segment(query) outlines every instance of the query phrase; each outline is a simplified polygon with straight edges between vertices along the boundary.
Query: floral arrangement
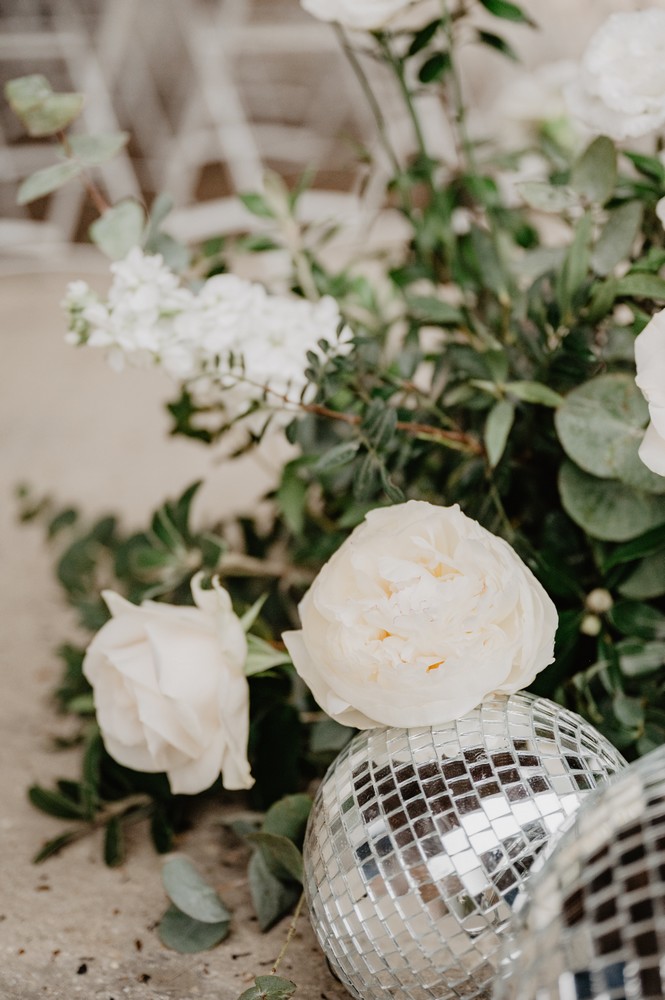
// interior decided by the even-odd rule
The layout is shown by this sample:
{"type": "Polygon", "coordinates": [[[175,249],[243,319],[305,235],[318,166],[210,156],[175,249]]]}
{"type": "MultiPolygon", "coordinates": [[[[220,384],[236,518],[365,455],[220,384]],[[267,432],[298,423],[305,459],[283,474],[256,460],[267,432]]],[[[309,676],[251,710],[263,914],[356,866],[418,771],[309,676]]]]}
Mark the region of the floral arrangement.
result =
{"type": "MultiPolygon", "coordinates": [[[[193,529],[190,514],[197,486],[158,509],[145,531],[127,535],[111,516],[91,525],[77,512],[23,497],[23,515],[46,518],[58,551],[57,576],[93,639],[88,647],[62,646],[65,674],[57,696],[63,710],[80,717],[83,763],[81,780],[30,790],[34,804],[75,824],[38,854],[42,860],[91,830],[105,828],[105,860],[121,863],[124,825],[146,817],[158,851],[171,851],[192,796],[245,790],[264,821],[239,830],[253,846],[248,879],[263,929],[278,921],[298,900],[307,790],[359,726],[423,726],[461,716],[492,692],[532,689],[580,712],[631,759],[665,742],[665,325],[665,164],[657,135],[665,126],[664,9],[615,14],[595,33],[579,66],[548,76],[564,89],[545,108],[565,106],[565,114],[522,121],[520,145],[505,149],[500,135],[471,137],[459,68],[459,46],[476,43],[511,59],[515,54],[494,25],[531,20],[510,0],[472,0],[454,5],[416,0],[301,0],[310,14],[333,23],[376,117],[383,154],[393,166],[385,202],[408,226],[408,237],[368,269],[366,259],[332,268],[324,251],[333,228],[300,226],[296,192],[271,175],[263,191],[241,196],[248,209],[265,222],[266,235],[219,239],[188,251],[163,230],[169,202],[157,198],[149,217],[136,201],[107,205],[90,172],[127,139],[66,132],[82,107],[81,95],[53,93],[43,77],[24,77],[7,85],[7,98],[31,134],[58,137],[60,161],[26,180],[18,197],[27,203],[78,177],[101,212],[90,237],[113,260],[111,289],[104,300],[76,281],[64,296],[71,344],[101,349],[116,370],[130,364],[162,367],[174,382],[173,432],[213,446],[240,427],[246,449],[285,436],[294,449],[270,498],[270,514],[193,529]],[[381,58],[391,70],[413,128],[414,156],[399,159],[364,68],[366,58],[381,58]],[[457,140],[457,159],[445,163],[430,153],[417,99],[421,92],[434,93],[448,112],[457,140]],[[290,261],[287,280],[273,292],[231,273],[239,253],[277,252],[290,261]]],[[[165,864],[164,886],[173,904],[159,927],[163,940],[177,948],[186,923],[189,942],[207,948],[228,934],[230,916],[183,858],[165,864]]],[[[296,987],[273,974],[242,997],[290,996],[296,987]]]]}

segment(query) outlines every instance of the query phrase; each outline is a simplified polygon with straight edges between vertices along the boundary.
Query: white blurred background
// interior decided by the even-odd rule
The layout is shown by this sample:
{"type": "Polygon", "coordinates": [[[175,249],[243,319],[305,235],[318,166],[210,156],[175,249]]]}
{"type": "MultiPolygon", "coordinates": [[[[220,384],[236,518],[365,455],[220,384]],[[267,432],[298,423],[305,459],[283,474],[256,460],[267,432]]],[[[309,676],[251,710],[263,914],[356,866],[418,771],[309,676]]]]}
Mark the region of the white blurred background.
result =
{"type": "MultiPolygon", "coordinates": [[[[180,211],[173,220],[179,235],[194,238],[243,228],[248,219],[231,197],[237,191],[258,190],[265,167],[275,170],[291,185],[306,170],[313,171],[313,193],[305,202],[304,212],[314,217],[357,215],[357,197],[362,193],[378,208],[382,195],[381,158],[377,151],[371,115],[332,28],[303,13],[297,0],[1,0],[0,83],[25,73],[42,72],[56,89],[78,89],[86,94],[86,109],[78,128],[95,133],[126,129],[133,137],[127,151],[102,170],[102,182],[111,200],[134,195],[149,204],[156,192],[168,191],[180,211]],[[374,157],[373,166],[357,154],[363,148],[374,157]]],[[[79,187],[72,183],[48,199],[20,210],[15,203],[19,180],[55,159],[49,142],[27,142],[4,101],[0,110],[0,256],[35,254],[54,259],[64,243],[83,239],[92,214],[79,187]]],[[[523,0],[540,29],[536,31],[485,16],[486,25],[508,38],[527,68],[580,54],[593,29],[612,11],[649,6],[634,0],[523,0]]],[[[476,132],[491,131],[496,96],[524,69],[485,48],[470,45],[464,54],[466,92],[473,107],[476,132]]],[[[371,58],[364,65],[381,99],[395,144],[403,154],[410,152],[411,134],[392,81],[371,58]]],[[[432,150],[451,153],[450,135],[441,107],[431,98],[422,109],[432,150]]]]}

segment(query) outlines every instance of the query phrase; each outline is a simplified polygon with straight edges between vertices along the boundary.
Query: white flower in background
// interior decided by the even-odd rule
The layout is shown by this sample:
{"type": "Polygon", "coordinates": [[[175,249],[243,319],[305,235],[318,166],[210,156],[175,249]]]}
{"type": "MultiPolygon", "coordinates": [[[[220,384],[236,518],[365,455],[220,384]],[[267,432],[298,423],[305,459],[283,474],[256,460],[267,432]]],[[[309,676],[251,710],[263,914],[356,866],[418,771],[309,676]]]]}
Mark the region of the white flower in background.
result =
{"type": "Polygon", "coordinates": [[[635,341],[635,356],[637,373],[636,382],[648,403],[650,421],[639,450],[639,456],[644,464],[652,471],[660,475],[665,475],[665,309],[654,315],[635,341]]]}
{"type": "Polygon", "coordinates": [[[656,215],[662,226],[665,227],[665,196],[657,202],[655,209],[656,215]]]}
{"type": "Polygon", "coordinates": [[[70,317],[69,341],[106,349],[110,364],[119,371],[126,362],[135,365],[157,364],[178,382],[193,382],[192,391],[205,394],[207,402],[216,396],[224,405],[230,418],[241,416],[265,396],[266,405],[278,409],[284,406],[284,397],[295,406],[306,388],[307,352],[312,351],[321,357],[320,340],[328,342],[338,353],[351,350],[351,334],[347,327],[338,332],[342,321],[335,301],[328,296],[315,303],[303,299],[269,294],[263,286],[232,275],[219,275],[206,280],[197,294],[184,287],[159,255],[147,255],[136,248],[123,260],[112,265],[113,282],[106,301],[100,300],[83,281],[70,285],[63,304],[70,317]]]}
{"type": "Polygon", "coordinates": [[[569,111],[594,132],[607,135],[616,140],[632,139],[652,132],[665,124],[665,9],[653,7],[640,11],[614,13],[593,35],[583,55],[578,76],[565,90],[569,111]]]}
{"type": "Polygon", "coordinates": [[[574,134],[574,124],[571,120],[565,96],[565,90],[578,74],[578,65],[572,60],[560,60],[538,67],[534,70],[517,72],[498,96],[493,113],[502,120],[500,141],[504,144],[529,143],[546,122],[565,145],[576,144],[577,138],[574,134]]]}
{"type": "Polygon", "coordinates": [[[345,28],[352,30],[365,30],[370,31],[381,30],[391,27],[396,18],[408,13],[422,5],[422,0],[301,0],[302,8],[315,17],[328,22],[337,22],[345,28]]]}
{"type": "Polygon", "coordinates": [[[323,568],[299,606],[302,628],[282,636],[297,670],[323,709],[339,722],[361,728],[391,725],[402,727],[427,726],[462,717],[491,692],[514,692],[528,685],[552,659],[557,616],[553,601],[510,546],[463,514],[458,507],[439,507],[420,500],[371,511],[323,568]]]}
{"type": "Polygon", "coordinates": [[[232,610],[229,594],[217,584],[212,590],[203,590],[196,576],[191,584],[196,607],[174,606],[148,601],[137,607],[111,591],[103,594],[112,616],[96,635],[87,650],[83,670],[93,688],[96,714],[107,751],[118,763],[141,772],[166,772],[173,793],[195,794],[208,788],[221,772],[223,784],[228,790],[249,788],[253,783],[247,759],[249,724],[249,692],[244,670],[248,650],[243,626],[232,610]]]}

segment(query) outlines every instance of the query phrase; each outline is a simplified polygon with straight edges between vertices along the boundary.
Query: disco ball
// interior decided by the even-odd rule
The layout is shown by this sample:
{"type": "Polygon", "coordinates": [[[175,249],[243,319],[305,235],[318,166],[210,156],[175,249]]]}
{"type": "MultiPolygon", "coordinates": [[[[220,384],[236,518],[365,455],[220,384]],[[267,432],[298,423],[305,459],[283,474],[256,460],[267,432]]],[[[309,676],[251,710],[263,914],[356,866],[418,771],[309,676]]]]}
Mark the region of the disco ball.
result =
{"type": "Polygon", "coordinates": [[[502,975],[495,994],[503,1000],[642,1000],[665,997],[665,748],[660,748],[633,765],[589,798],[540,870],[534,875],[525,894],[526,903],[516,920],[515,936],[506,944],[502,975]]]}
{"type": "Polygon", "coordinates": [[[544,699],[524,694],[491,697],[460,720],[429,728],[368,730],[359,734],[331,767],[320,789],[310,817],[305,844],[305,892],[315,933],[334,971],[354,996],[367,1000],[388,996],[402,1000],[489,997],[498,959],[502,932],[510,917],[512,903],[534,859],[576,809],[586,793],[626,764],[616,750],[581,718],[544,699]]]}

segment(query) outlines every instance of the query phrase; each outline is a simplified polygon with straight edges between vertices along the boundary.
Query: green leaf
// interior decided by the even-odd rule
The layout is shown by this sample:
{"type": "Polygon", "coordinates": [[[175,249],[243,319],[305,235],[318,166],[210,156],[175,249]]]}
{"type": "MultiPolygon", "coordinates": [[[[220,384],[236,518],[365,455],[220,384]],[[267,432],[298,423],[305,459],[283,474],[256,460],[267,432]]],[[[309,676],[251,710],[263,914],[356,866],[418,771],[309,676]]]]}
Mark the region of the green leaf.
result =
{"type": "Polygon", "coordinates": [[[273,873],[279,878],[291,878],[296,881],[302,883],[303,873],[303,863],[302,854],[291,840],[287,836],[260,831],[248,835],[247,840],[256,845],[261,851],[267,864],[273,873]]]}
{"type": "Polygon", "coordinates": [[[330,718],[326,718],[312,724],[310,731],[310,751],[315,754],[339,753],[346,745],[354,734],[355,730],[341,724],[330,718]]]}
{"type": "Polygon", "coordinates": [[[406,303],[414,319],[423,324],[431,325],[452,326],[463,323],[463,315],[458,308],[433,296],[406,295],[406,303]]]}
{"type": "Polygon", "coordinates": [[[52,816],[63,819],[75,819],[80,820],[85,819],[85,812],[82,806],[60,793],[46,789],[38,785],[32,785],[28,791],[28,797],[33,806],[52,816]]]}
{"type": "Polygon", "coordinates": [[[632,376],[617,373],[599,376],[572,390],[567,396],[555,415],[556,430],[566,454],[583,470],[601,478],[616,479],[634,488],[657,494],[665,493],[665,479],[649,471],[639,458],[638,451],[648,419],[648,407],[632,376]]]}
{"type": "Polygon", "coordinates": [[[436,33],[441,23],[442,22],[438,19],[431,22],[414,34],[412,41],[409,46],[407,56],[412,56],[417,54],[428,45],[436,33]]]}
{"type": "Polygon", "coordinates": [[[269,595],[267,592],[260,596],[240,618],[241,623],[245,632],[248,633],[251,629],[257,620],[269,595]]]}
{"type": "Polygon", "coordinates": [[[190,917],[173,905],[163,915],[158,927],[158,932],[160,939],[165,946],[183,954],[192,954],[207,950],[215,946],[227,937],[230,929],[230,923],[228,919],[217,923],[201,922],[190,917]]]}
{"type": "Polygon", "coordinates": [[[110,867],[116,867],[122,864],[125,858],[125,853],[124,834],[119,817],[113,817],[106,825],[104,840],[104,861],[110,867]]]}
{"type": "Polygon", "coordinates": [[[312,468],[313,473],[319,473],[329,471],[341,467],[350,463],[356,456],[361,444],[360,440],[353,440],[340,443],[326,451],[316,462],[312,468]]]}
{"type": "Polygon", "coordinates": [[[519,58],[516,52],[505,39],[491,32],[483,30],[477,30],[477,37],[478,41],[497,51],[512,61],[519,62],[519,58]]]}
{"type": "Polygon", "coordinates": [[[82,166],[75,162],[68,161],[41,169],[30,176],[20,185],[16,200],[19,205],[24,205],[47,195],[61,187],[82,172],[82,166]]]}
{"type": "Polygon", "coordinates": [[[642,493],[615,481],[599,479],[583,471],[568,460],[562,465],[559,475],[559,490],[563,506],[568,515],[593,538],[609,541],[627,541],[658,525],[665,523],[665,499],[646,493],[642,493]]]}
{"type": "Polygon", "coordinates": [[[190,860],[183,856],[176,856],[165,861],[162,872],[162,879],[165,890],[170,900],[181,911],[194,920],[209,924],[217,924],[230,921],[230,914],[213,888],[206,883],[190,860]]]}
{"type": "Polygon", "coordinates": [[[239,998],[239,1000],[290,1000],[297,990],[297,986],[292,982],[274,975],[272,976],[260,976],[256,978],[255,985],[246,990],[239,998]]]}
{"type": "Polygon", "coordinates": [[[606,136],[599,136],[586,148],[574,165],[572,169],[570,182],[573,189],[591,202],[602,205],[609,199],[613,192],[617,181],[617,154],[613,143],[606,136]]]}
{"type": "Polygon", "coordinates": [[[285,466],[282,473],[282,479],[275,497],[277,507],[287,526],[294,535],[298,536],[304,531],[305,513],[308,489],[308,484],[301,474],[303,466],[302,460],[296,459],[285,466]]]}
{"type": "Polygon", "coordinates": [[[645,600],[657,597],[665,593],[665,551],[661,551],[642,560],[633,572],[619,585],[618,589],[621,595],[629,599],[645,600]]]}
{"type": "Polygon", "coordinates": [[[658,158],[642,154],[623,150],[623,155],[631,161],[637,169],[644,175],[658,182],[661,187],[665,181],[665,168],[658,158]]]}
{"type": "Polygon", "coordinates": [[[39,73],[10,80],[5,86],[5,95],[13,111],[22,122],[30,136],[34,138],[43,137],[56,134],[64,129],[80,115],[85,100],[84,95],[79,93],[54,93],[48,80],[39,73]]]}
{"type": "Polygon", "coordinates": [[[567,253],[557,282],[557,297],[564,319],[568,319],[572,311],[575,297],[588,275],[590,259],[590,245],[592,230],[592,217],[588,214],[581,217],[576,225],[573,240],[567,253]]]}
{"type": "Polygon", "coordinates": [[[109,134],[87,135],[73,135],[69,137],[68,142],[70,155],[85,166],[90,167],[104,163],[113,158],[127,143],[129,139],[129,134],[124,132],[109,134]]]}
{"type": "Polygon", "coordinates": [[[90,226],[89,233],[92,240],[104,254],[112,260],[118,260],[124,258],[133,247],[140,246],[142,242],[145,222],[145,215],[142,206],[136,201],[130,199],[119,203],[105,213],[90,226]]]}
{"type": "Polygon", "coordinates": [[[241,201],[250,212],[257,217],[270,219],[274,218],[274,213],[268,202],[264,196],[258,193],[240,193],[239,197],[241,201]]]}
{"type": "Polygon", "coordinates": [[[514,406],[507,400],[503,399],[496,402],[489,413],[485,424],[484,441],[490,467],[494,468],[500,460],[504,452],[513,423],[515,413],[514,406]]]}
{"type": "Polygon", "coordinates": [[[545,182],[535,181],[529,181],[518,184],[518,190],[527,204],[538,211],[548,213],[559,214],[579,204],[579,196],[568,187],[560,186],[555,186],[545,182]]]}
{"type": "Polygon", "coordinates": [[[640,699],[630,697],[621,692],[617,692],[613,699],[613,710],[616,717],[623,725],[631,729],[639,729],[643,726],[644,720],[644,705],[640,699]]]}
{"type": "Polygon", "coordinates": [[[155,198],[150,208],[148,220],[146,227],[144,243],[146,249],[153,253],[153,248],[150,243],[157,238],[160,232],[162,224],[173,209],[174,205],[173,199],[170,195],[163,193],[159,193],[155,198]]]}
{"type": "Polygon", "coordinates": [[[423,63],[418,72],[418,79],[423,83],[427,84],[441,79],[450,68],[451,64],[450,55],[446,52],[437,52],[432,55],[423,63]]]}
{"type": "Polygon", "coordinates": [[[520,400],[524,402],[543,405],[554,408],[559,407],[564,401],[564,397],[548,387],[539,382],[527,381],[519,381],[517,382],[510,382],[504,385],[505,391],[516,397],[520,400]]]}
{"type": "Polygon", "coordinates": [[[275,647],[258,636],[251,634],[247,636],[248,654],[245,666],[245,676],[251,676],[279,666],[291,664],[291,659],[288,653],[275,647]]]}
{"type": "Polygon", "coordinates": [[[629,637],[637,637],[649,640],[665,640],[665,615],[649,605],[635,601],[622,601],[615,604],[608,612],[608,618],[618,631],[629,637]]]}
{"type": "Polygon", "coordinates": [[[58,853],[67,846],[78,838],[77,832],[73,831],[67,831],[46,842],[34,856],[32,860],[34,864],[39,864],[58,853]]]}
{"type": "Polygon", "coordinates": [[[621,205],[610,212],[609,217],[597,241],[591,257],[591,263],[597,274],[604,276],[609,275],[620,262],[630,258],[632,248],[642,225],[643,213],[643,205],[638,201],[632,201],[621,205]]]}
{"type": "Polygon", "coordinates": [[[665,549],[665,526],[660,526],[647,532],[635,539],[623,545],[616,547],[604,564],[605,572],[614,567],[622,564],[653,555],[665,549]]]}
{"type": "Polygon", "coordinates": [[[259,923],[260,929],[265,932],[277,923],[285,914],[289,912],[298,901],[301,891],[301,887],[292,881],[284,882],[277,878],[270,869],[261,851],[255,851],[250,859],[248,867],[248,880],[251,898],[259,923]]]}
{"type": "Polygon", "coordinates": [[[535,22],[517,5],[507,0],[481,0],[482,5],[492,14],[497,17],[514,22],[526,24],[536,28],[535,22]]]}
{"type": "Polygon", "coordinates": [[[303,794],[295,794],[284,797],[270,807],[265,816],[262,826],[262,832],[274,834],[285,837],[294,842],[297,846],[301,845],[304,838],[306,824],[312,808],[312,800],[310,796],[303,794]]]}
{"type": "Polygon", "coordinates": [[[617,643],[615,648],[618,656],[621,670],[626,677],[640,677],[661,669],[665,664],[665,643],[661,641],[647,641],[639,639],[627,638],[617,643]]]}
{"type": "Polygon", "coordinates": [[[659,300],[665,300],[665,280],[657,275],[644,272],[634,272],[625,276],[618,281],[617,288],[617,296],[623,296],[659,300]]]}

